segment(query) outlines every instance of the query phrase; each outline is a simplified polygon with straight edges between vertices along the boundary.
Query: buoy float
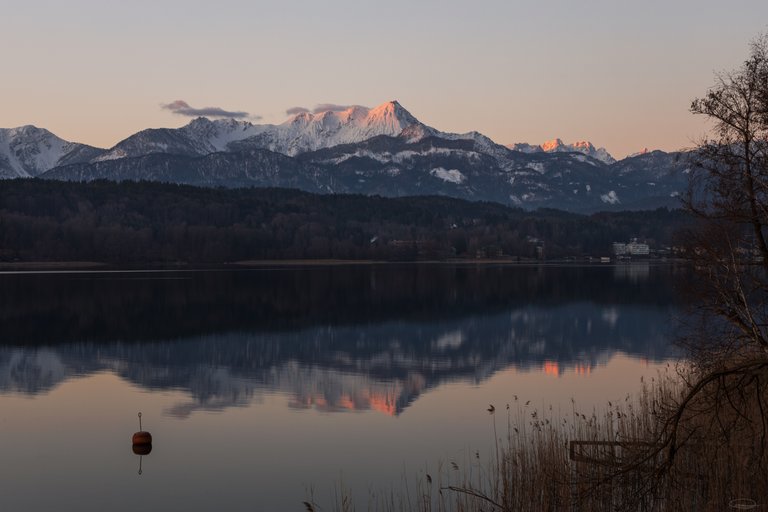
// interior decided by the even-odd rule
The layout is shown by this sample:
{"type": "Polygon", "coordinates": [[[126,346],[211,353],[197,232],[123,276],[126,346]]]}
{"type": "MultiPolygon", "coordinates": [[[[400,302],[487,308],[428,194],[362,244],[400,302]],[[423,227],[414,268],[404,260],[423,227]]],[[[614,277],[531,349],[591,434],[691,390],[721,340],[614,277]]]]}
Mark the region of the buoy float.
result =
{"type": "Polygon", "coordinates": [[[138,474],[142,476],[142,464],[143,456],[149,454],[152,450],[152,437],[150,433],[142,430],[141,418],[142,416],[141,412],[138,413],[139,425],[139,431],[134,433],[132,437],[132,449],[133,453],[140,456],[138,474]]]}
{"type": "Polygon", "coordinates": [[[144,447],[149,446],[149,450],[151,451],[152,437],[150,433],[142,430],[141,421],[141,417],[142,415],[140,411],[138,414],[140,431],[133,434],[132,438],[132,442],[134,450],[134,453],[136,453],[137,447],[144,447]]]}
{"type": "Polygon", "coordinates": [[[132,452],[137,455],[149,455],[152,450],[152,444],[133,444],[132,448],[132,452]]]}

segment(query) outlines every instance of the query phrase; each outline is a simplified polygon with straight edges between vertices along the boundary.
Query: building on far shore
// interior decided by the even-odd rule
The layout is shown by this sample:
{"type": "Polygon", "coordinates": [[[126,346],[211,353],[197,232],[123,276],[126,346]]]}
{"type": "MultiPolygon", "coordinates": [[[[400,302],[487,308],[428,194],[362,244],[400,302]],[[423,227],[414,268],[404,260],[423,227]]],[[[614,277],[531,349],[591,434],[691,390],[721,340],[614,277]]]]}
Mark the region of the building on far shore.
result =
{"type": "Polygon", "coordinates": [[[613,242],[613,254],[617,257],[647,257],[650,253],[650,249],[648,244],[638,242],[638,238],[632,238],[629,243],[613,242]]]}

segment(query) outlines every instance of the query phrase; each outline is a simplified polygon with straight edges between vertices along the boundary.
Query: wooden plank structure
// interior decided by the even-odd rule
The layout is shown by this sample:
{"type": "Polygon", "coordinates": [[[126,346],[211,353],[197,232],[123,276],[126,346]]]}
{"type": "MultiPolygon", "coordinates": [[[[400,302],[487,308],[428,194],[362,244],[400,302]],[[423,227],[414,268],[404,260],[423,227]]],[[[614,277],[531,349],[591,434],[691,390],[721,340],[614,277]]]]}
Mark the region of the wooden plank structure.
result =
{"type": "Polygon", "coordinates": [[[605,466],[618,466],[627,461],[627,457],[637,453],[637,448],[652,448],[659,445],[650,442],[636,441],[591,441],[575,440],[569,442],[569,459],[576,462],[582,462],[605,466]]]}

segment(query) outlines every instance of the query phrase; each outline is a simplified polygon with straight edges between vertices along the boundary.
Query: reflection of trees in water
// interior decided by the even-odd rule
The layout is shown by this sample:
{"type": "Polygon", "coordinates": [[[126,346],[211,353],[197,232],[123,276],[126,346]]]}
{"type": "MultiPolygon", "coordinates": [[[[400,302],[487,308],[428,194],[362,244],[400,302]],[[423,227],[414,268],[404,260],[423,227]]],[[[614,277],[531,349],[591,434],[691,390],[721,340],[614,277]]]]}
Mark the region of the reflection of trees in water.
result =
{"type": "Polygon", "coordinates": [[[290,406],[335,411],[375,409],[390,414],[399,414],[422,392],[443,383],[460,379],[478,382],[509,366],[559,373],[567,369],[588,370],[608,360],[617,350],[641,358],[658,360],[672,356],[665,328],[672,305],[603,305],[586,302],[512,308],[499,313],[422,321],[399,320],[361,326],[325,325],[298,330],[271,332],[248,331],[196,336],[178,340],[125,343],[118,342],[61,344],[51,348],[0,347],[0,384],[2,390],[35,394],[47,390],[73,375],[85,375],[104,370],[112,371],[131,382],[151,390],[181,389],[190,394],[190,400],[170,408],[169,413],[183,418],[196,410],[219,410],[225,407],[247,405],[263,393],[280,392],[290,395],[290,406]]]}
{"type": "Polygon", "coordinates": [[[183,272],[168,274],[112,274],[0,275],[0,343],[19,345],[93,341],[180,339],[203,334],[237,330],[277,331],[309,328],[318,325],[357,325],[395,320],[428,321],[500,312],[532,304],[546,306],[582,301],[610,305],[630,304],[669,305],[675,301],[669,279],[679,269],[651,266],[641,272],[631,270],[632,279],[625,277],[629,267],[548,267],[409,265],[291,268],[222,272],[183,272]]]}

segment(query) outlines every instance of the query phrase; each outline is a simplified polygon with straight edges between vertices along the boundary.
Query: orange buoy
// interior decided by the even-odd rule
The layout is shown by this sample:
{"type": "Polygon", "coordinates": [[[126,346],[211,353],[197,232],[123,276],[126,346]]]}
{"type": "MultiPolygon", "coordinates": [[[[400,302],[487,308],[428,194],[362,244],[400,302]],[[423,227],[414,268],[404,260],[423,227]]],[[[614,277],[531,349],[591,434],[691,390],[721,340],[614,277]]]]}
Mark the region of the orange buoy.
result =
{"type": "Polygon", "coordinates": [[[132,443],[134,446],[134,451],[136,448],[136,446],[143,446],[150,445],[150,449],[151,451],[152,438],[151,434],[147,431],[143,431],[141,425],[141,418],[142,414],[139,412],[138,414],[140,431],[133,434],[132,439],[132,443]]]}
{"type": "Polygon", "coordinates": [[[150,433],[145,431],[140,431],[133,434],[132,439],[132,445],[145,445],[152,444],[152,437],[150,433]]]}

